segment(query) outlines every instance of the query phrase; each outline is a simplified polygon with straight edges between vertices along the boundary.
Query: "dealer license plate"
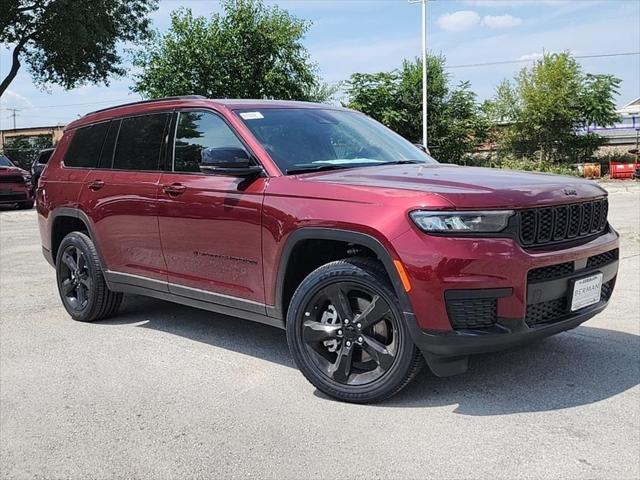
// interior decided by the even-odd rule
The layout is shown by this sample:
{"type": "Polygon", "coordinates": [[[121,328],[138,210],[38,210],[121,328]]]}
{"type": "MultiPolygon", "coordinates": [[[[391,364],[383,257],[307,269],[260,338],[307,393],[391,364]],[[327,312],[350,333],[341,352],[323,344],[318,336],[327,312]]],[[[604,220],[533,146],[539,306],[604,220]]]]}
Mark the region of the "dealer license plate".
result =
{"type": "Polygon", "coordinates": [[[598,273],[587,277],[576,280],[573,285],[573,289],[571,305],[571,311],[575,311],[588,306],[598,303],[601,297],[601,292],[603,273],[598,273]]]}

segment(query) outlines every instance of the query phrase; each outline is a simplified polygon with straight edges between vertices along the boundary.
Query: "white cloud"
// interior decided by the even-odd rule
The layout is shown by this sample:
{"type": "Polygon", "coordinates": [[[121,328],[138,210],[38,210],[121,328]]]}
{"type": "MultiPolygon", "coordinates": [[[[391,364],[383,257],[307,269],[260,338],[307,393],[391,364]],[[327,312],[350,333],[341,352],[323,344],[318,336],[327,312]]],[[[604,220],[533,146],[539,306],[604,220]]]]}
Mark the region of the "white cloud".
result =
{"type": "Polygon", "coordinates": [[[497,16],[489,15],[485,16],[482,21],[482,24],[490,28],[509,28],[517,26],[523,23],[521,18],[512,16],[513,15],[498,15],[497,16]]]}
{"type": "Polygon", "coordinates": [[[523,61],[532,61],[539,60],[543,58],[543,54],[538,52],[534,52],[536,53],[531,53],[523,55],[521,55],[518,59],[518,60],[523,61]]]}
{"type": "Polygon", "coordinates": [[[533,5],[546,5],[553,6],[562,4],[571,3],[567,0],[468,0],[464,3],[477,7],[498,7],[502,8],[517,7],[533,5]]]}
{"type": "Polygon", "coordinates": [[[481,17],[477,12],[470,10],[463,10],[441,15],[437,20],[437,24],[444,30],[451,32],[460,32],[474,27],[480,25],[495,29],[504,28],[510,28],[522,24],[522,19],[508,14],[500,15],[488,15],[481,17]]]}
{"type": "Polygon", "coordinates": [[[3,107],[6,108],[9,106],[14,107],[16,106],[21,107],[33,107],[33,103],[25,96],[18,93],[8,88],[3,94],[2,98],[0,98],[0,104],[4,104],[3,107]]]}
{"type": "Polygon", "coordinates": [[[468,10],[463,10],[441,15],[437,20],[437,24],[444,30],[452,32],[458,32],[466,30],[475,26],[480,23],[481,19],[480,15],[477,12],[468,10]]]}

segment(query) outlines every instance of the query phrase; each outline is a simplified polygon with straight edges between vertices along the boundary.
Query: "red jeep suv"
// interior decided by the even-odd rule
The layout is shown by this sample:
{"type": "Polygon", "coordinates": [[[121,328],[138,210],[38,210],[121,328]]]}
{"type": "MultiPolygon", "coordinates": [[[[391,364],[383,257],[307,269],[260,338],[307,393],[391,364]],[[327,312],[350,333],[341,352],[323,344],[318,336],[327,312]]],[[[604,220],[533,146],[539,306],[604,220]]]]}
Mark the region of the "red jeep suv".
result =
{"type": "Polygon", "coordinates": [[[19,209],[29,209],[33,208],[34,202],[32,194],[32,184],[31,175],[26,171],[18,167],[6,156],[0,155],[0,205],[17,205],[19,209]]]}
{"type": "Polygon", "coordinates": [[[439,164],[417,147],[361,113],[326,105],[282,101],[214,100],[191,96],[140,102],[91,113],[68,126],[39,182],[37,205],[44,255],[55,268],[61,301],[73,319],[92,322],[115,314],[126,292],[145,295],[285,328],[293,359],[306,378],[325,394],[350,402],[377,402],[403,389],[425,362],[438,377],[465,372],[469,355],[512,347],[576,327],[605,309],[615,284],[618,266],[618,235],[607,222],[607,192],[592,182],[566,177],[439,164]]]}

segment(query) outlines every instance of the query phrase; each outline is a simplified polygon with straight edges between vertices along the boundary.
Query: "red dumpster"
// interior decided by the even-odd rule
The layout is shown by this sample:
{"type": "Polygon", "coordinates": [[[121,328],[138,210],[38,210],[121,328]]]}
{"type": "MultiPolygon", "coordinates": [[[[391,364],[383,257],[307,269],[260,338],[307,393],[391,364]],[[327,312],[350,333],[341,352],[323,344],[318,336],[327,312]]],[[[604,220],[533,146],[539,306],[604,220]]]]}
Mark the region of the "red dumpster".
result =
{"type": "Polygon", "coordinates": [[[632,178],[636,168],[636,163],[632,162],[628,163],[619,162],[615,162],[611,161],[610,164],[610,178],[615,179],[623,179],[632,178]]]}

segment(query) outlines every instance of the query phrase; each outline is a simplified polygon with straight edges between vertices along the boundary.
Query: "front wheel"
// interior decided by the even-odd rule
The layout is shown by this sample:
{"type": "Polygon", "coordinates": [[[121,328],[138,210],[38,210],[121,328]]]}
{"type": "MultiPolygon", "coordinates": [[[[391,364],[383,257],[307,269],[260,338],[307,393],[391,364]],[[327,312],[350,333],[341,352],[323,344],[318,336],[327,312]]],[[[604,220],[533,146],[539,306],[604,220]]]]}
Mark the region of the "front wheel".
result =
{"type": "Polygon", "coordinates": [[[329,263],[312,272],[300,285],[294,294],[287,315],[287,337],[293,357],[298,367],[307,379],[323,393],[341,400],[356,403],[371,403],[383,400],[395,394],[407,385],[423,365],[423,357],[414,344],[404,323],[399,302],[380,263],[374,260],[355,258],[329,263]]]}

